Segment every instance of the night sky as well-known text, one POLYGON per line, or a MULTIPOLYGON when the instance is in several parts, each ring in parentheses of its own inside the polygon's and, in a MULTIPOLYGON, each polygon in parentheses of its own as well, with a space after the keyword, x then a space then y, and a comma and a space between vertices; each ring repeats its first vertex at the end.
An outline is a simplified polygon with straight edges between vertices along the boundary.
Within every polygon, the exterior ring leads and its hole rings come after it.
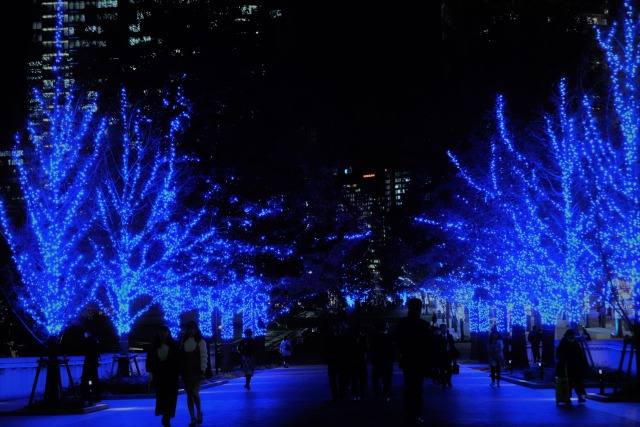
POLYGON ((30 1, 19 1, 12 4, 11 18, 7 17, 4 24, 0 26, 0 35, 5 42, 3 43, 4 57, 2 62, 3 92, 0 103, 0 115, 3 119, 0 132, 0 148, 5 149, 13 144, 13 136, 16 130, 16 123, 20 123, 24 115, 25 102, 20 100, 24 95, 26 88, 26 63, 27 53, 26 46, 30 38, 30 31, 31 25, 28 10, 30 1))
MULTIPOLYGON (((400 1, 387 4, 353 2, 310 1, 299 3, 291 10, 297 21, 290 45, 289 71, 282 76, 291 81, 293 96, 289 107, 296 115, 296 120, 317 126, 319 140, 341 154, 343 163, 365 166, 413 166, 423 164, 432 169, 446 162, 445 149, 463 147, 471 134, 481 130, 496 93, 505 93, 516 109, 525 114, 533 111, 540 99, 550 92, 561 75, 574 72, 579 63, 575 41, 558 39, 557 35, 532 27, 506 30, 491 42, 491 51, 477 50, 471 38, 464 47, 451 42, 442 43, 439 32, 439 5, 429 2, 400 1)), ((6 147, 25 112, 18 101, 25 92, 25 53, 22 43, 7 43, 9 51, 4 67, 6 82, 2 105, 2 146, 6 147)), ((22 19, 28 6, 17 1, 13 28, 3 27, 3 35, 10 30, 13 35, 6 40, 29 39, 29 19, 22 19)))

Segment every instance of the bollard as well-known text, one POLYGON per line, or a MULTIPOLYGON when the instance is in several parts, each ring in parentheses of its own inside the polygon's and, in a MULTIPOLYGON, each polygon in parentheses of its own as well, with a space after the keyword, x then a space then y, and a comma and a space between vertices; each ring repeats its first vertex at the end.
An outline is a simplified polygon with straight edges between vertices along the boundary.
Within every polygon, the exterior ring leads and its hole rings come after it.
POLYGON ((604 387, 604 379, 603 370, 601 369, 599 369, 598 373, 599 389, 600 395, 604 395, 605 394, 604 387))
POLYGON ((540 380, 543 380, 544 378, 544 368, 542 363, 540 361, 539 363, 539 368, 540 372, 539 376, 540 380))

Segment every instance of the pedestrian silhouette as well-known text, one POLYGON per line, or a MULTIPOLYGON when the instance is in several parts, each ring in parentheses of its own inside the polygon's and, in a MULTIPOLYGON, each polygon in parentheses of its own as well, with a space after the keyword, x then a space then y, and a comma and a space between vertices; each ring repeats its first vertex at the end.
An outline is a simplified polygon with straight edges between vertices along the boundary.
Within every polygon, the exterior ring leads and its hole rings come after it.
POLYGON ((366 394, 368 373, 367 370, 367 356, 369 349, 369 345, 367 337, 360 327, 356 327, 352 333, 353 342, 351 360, 351 383, 353 400, 360 400, 364 398, 366 394))
POLYGON ((289 367, 290 361, 292 354, 292 345, 290 340, 286 337, 284 337, 280 345, 280 351, 282 358, 283 365, 286 369, 287 368, 289 367))
POLYGON ((350 339, 348 335, 348 328, 346 323, 335 322, 332 326, 326 336, 324 345, 325 355, 325 362, 327 365, 327 371, 329 386, 333 402, 343 401, 346 397, 349 379, 349 353, 350 339))
POLYGON ((541 362, 541 357, 540 352, 541 348, 540 346, 542 341, 543 333, 541 328, 539 325, 535 325, 528 335, 528 341, 530 342, 533 359, 533 363, 537 363, 541 362))
POLYGON ((245 337, 240 342, 238 346, 238 352, 240 353, 242 360, 242 367, 245 377, 245 389, 250 390, 250 386, 251 380, 255 372, 255 354, 257 350, 257 344, 253 337, 253 331, 249 329, 244 330, 245 337))
POLYGON ((101 402, 101 385, 99 375, 99 363, 101 358, 100 351, 100 345, 99 340, 95 337, 91 331, 87 330, 84 334, 84 359, 81 380, 81 392, 83 401, 90 405, 94 402, 101 402))
POLYGON ((576 332, 572 329, 568 329, 558 345, 556 349, 556 357, 558 361, 556 368, 556 376, 568 378, 570 387, 574 390, 580 403, 586 402, 585 396, 586 392, 584 381, 585 374, 588 367, 587 359, 583 349, 580 344, 576 339, 576 332))
POLYGON ((201 405, 200 390, 202 382, 205 378, 208 358, 207 355, 207 345, 195 321, 189 321, 185 326, 182 332, 179 346, 180 364, 180 371, 187 400, 187 406, 190 417, 190 421, 189 426, 192 427, 203 422, 203 414, 201 405))
POLYGON ((439 328, 440 329, 439 334, 435 337, 436 345, 436 352, 435 352, 437 359, 436 363, 439 370, 439 377, 442 388, 452 387, 452 365, 454 360, 458 358, 460 354, 455 345, 455 342, 452 335, 448 331, 446 324, 442 323, 439 328))
POLYGON ((372 369, 371 372, 372 384, 376 399, 384 398, 386 402, 390 400, 393 371, 393 365, 395 357, 395 349, 392 337, 389 330, 389 323, 385 321, 381 321, 376 324, 376 330, 370 341, 370 357, 372 369))
POLYGON ((494 329, 489 335, 489 339, 487 343, 487 350, 490 372, 491 381, 490 386, 500 386, 501 374, 501 370, 505 363, 504 354, 504 344, 499 333, 494 329))
POLYGON ((433 336, 428 322, 420 317, 423 302, 417 298, 410 298, 407 303, 408 313, 406 317, 400 319, 396 324, 395 339, 400 354, 399 367, 403 372, 404 380, 404 402, 407 421, 412 424, 425 424, 422 415, 422 393, 424 377, 428 372, 428 368, 431 364, 431 355, 433 348, 433 336))
POLYGON ((150 387, 155 390, 156 397, 155 408, 155 416, 162 415, 162 427, 170 427, 170 419, 175 417, 178 394, 179 382, 179 354, 178 345, 171 335, 170 329, 165 325, 160 326, 148 352, 146 362, 146 370, 149 374, 150 382, 150 387))

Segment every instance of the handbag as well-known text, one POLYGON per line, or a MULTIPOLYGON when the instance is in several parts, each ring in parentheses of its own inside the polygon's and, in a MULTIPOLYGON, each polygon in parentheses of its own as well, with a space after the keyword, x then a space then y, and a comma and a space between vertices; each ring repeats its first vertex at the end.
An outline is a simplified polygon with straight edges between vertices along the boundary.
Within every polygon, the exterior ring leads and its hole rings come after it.
POLYGON ((452 374, 456 375, 459 374, 459 370, 460 368, 456 360, 453 361, 452 370, 452 374))

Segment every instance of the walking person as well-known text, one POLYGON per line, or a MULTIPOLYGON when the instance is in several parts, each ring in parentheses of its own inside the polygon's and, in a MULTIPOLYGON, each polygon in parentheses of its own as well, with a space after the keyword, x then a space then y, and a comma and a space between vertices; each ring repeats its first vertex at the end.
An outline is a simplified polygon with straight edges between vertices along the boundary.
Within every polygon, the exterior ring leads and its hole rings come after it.
POLYGON ((541 327, 537 324, 529 333, 527 338, 531 346, 532 355, 533 363, 537 363, 541 362, 540 347, 542 341, 543 333, 541 327))
POLYGON ((353 352, 351 356, 351 383, 353 398, 353 400, 362 400, 366 394, 368 371, 367 373, 367 357, 369 349, 368 339, 360 327, 356 327, 353 333, 353 352))
POLYGON ((101 402, 101 385, 98 371, 101 357, 99 340, 93 335, 91 331, 87 330, 84 334, 84 359, 81 378, 81 390, 82 400, 90 405, 94 402, 101 402))
POLYGON ((376 331, 370 341, 370 357, 372 369, 372 383, 376 399, 382 398, 386 401, 390 401, 395 351, 393 339, 389 331, 389 323, 385 321, 381 321, 376 324, 376 331))
POLYGON ((187 407, 190 417, 189 427, 193 427, 203 422, 203 414, 201 405, 200 390, 202 382, 205 378, 208 359, 206 342, 199 329, 195 321, 189 321, 185 326, 182 335, 179 347, 180 363, 180 371, 187 400, 187 407))
POLYGON ((245 377, 245 389, 249 390, 251 389, 250 384, 252 378, 255 372, 255 354, 257 350, 257 344, 253 336, 253 331, 249 329, 244 330, 245 337, 240 342, 238 346, 238 352, 240 353, 242 361, 242 367, 245 377))
POLYGON ((433 339, 429 323, 420 317, 423 302, 417 298, 412 298, 407 301, 408 315, 397 322, 395 333, 395 341, 400 353, 399 368, 403 371, 404 381, 404 401, 407 420, 410 424, 420 425, 426 423, 422 417, 422 400, 424 376, 429 373, 427 368, 431 363, 430 359, 433 348, 433 339))
POLYGON ((500 386, 501 374, 501 370, 505 363, 504 354, 504 344, 497 330, 492 330, 489 335, 489 339, 487 343, 487 351, 490 370, 491 383, 490 384, 491 387, 500 386))
POLYGON ((556 377, 568 377, 569 385, 574 390, 578 398, 578 402, 582 403, 586 402, 585 397, 586 393, 584 382, 585 372, 588 367, 588 362, 583 349, 580 344, 576 339, 576 332, 572 329, 568 329, 558 345, 556 349, 556 357, 558 361, 556 368, 556 377))
POLYGON ((343 401, 346 397, 349 379, 349 364, 348 349, 349 343, 348 328, 346 323, 335 322, 332 326, 325 338, 324 349, 325 353, 324 355, 327 366, 328 383, 332 398, 332 402, 343 401))
POLYGON ((284 337, 280 345, 280 351, 284 368, 288 368, 290 363, 290 361, 292 354, 292 345, 290 340, 286 337, 284 337))
POLYGON ((439 370, 440 382, 443 388, 452 387, 452 365, 454 360, 458 358, 460 354, 455 345, 455 342, 452 335, 448 331, 446 324, 442 323, 439 328, 440 332, 436 337, 436 349, 437 365, 439 370))
POLYGON ((179 354, 178 345, 172 337, 168 326, 162 325, 158 330, 156 335, 148 352, 146 362, 146 370, 149 374, 151 388, 155 390, 156 395, 155 410, 155 416, 162 415, 162 427, 170 427, 170 419, 175 417, 177 403, 179 383, 179 354))

